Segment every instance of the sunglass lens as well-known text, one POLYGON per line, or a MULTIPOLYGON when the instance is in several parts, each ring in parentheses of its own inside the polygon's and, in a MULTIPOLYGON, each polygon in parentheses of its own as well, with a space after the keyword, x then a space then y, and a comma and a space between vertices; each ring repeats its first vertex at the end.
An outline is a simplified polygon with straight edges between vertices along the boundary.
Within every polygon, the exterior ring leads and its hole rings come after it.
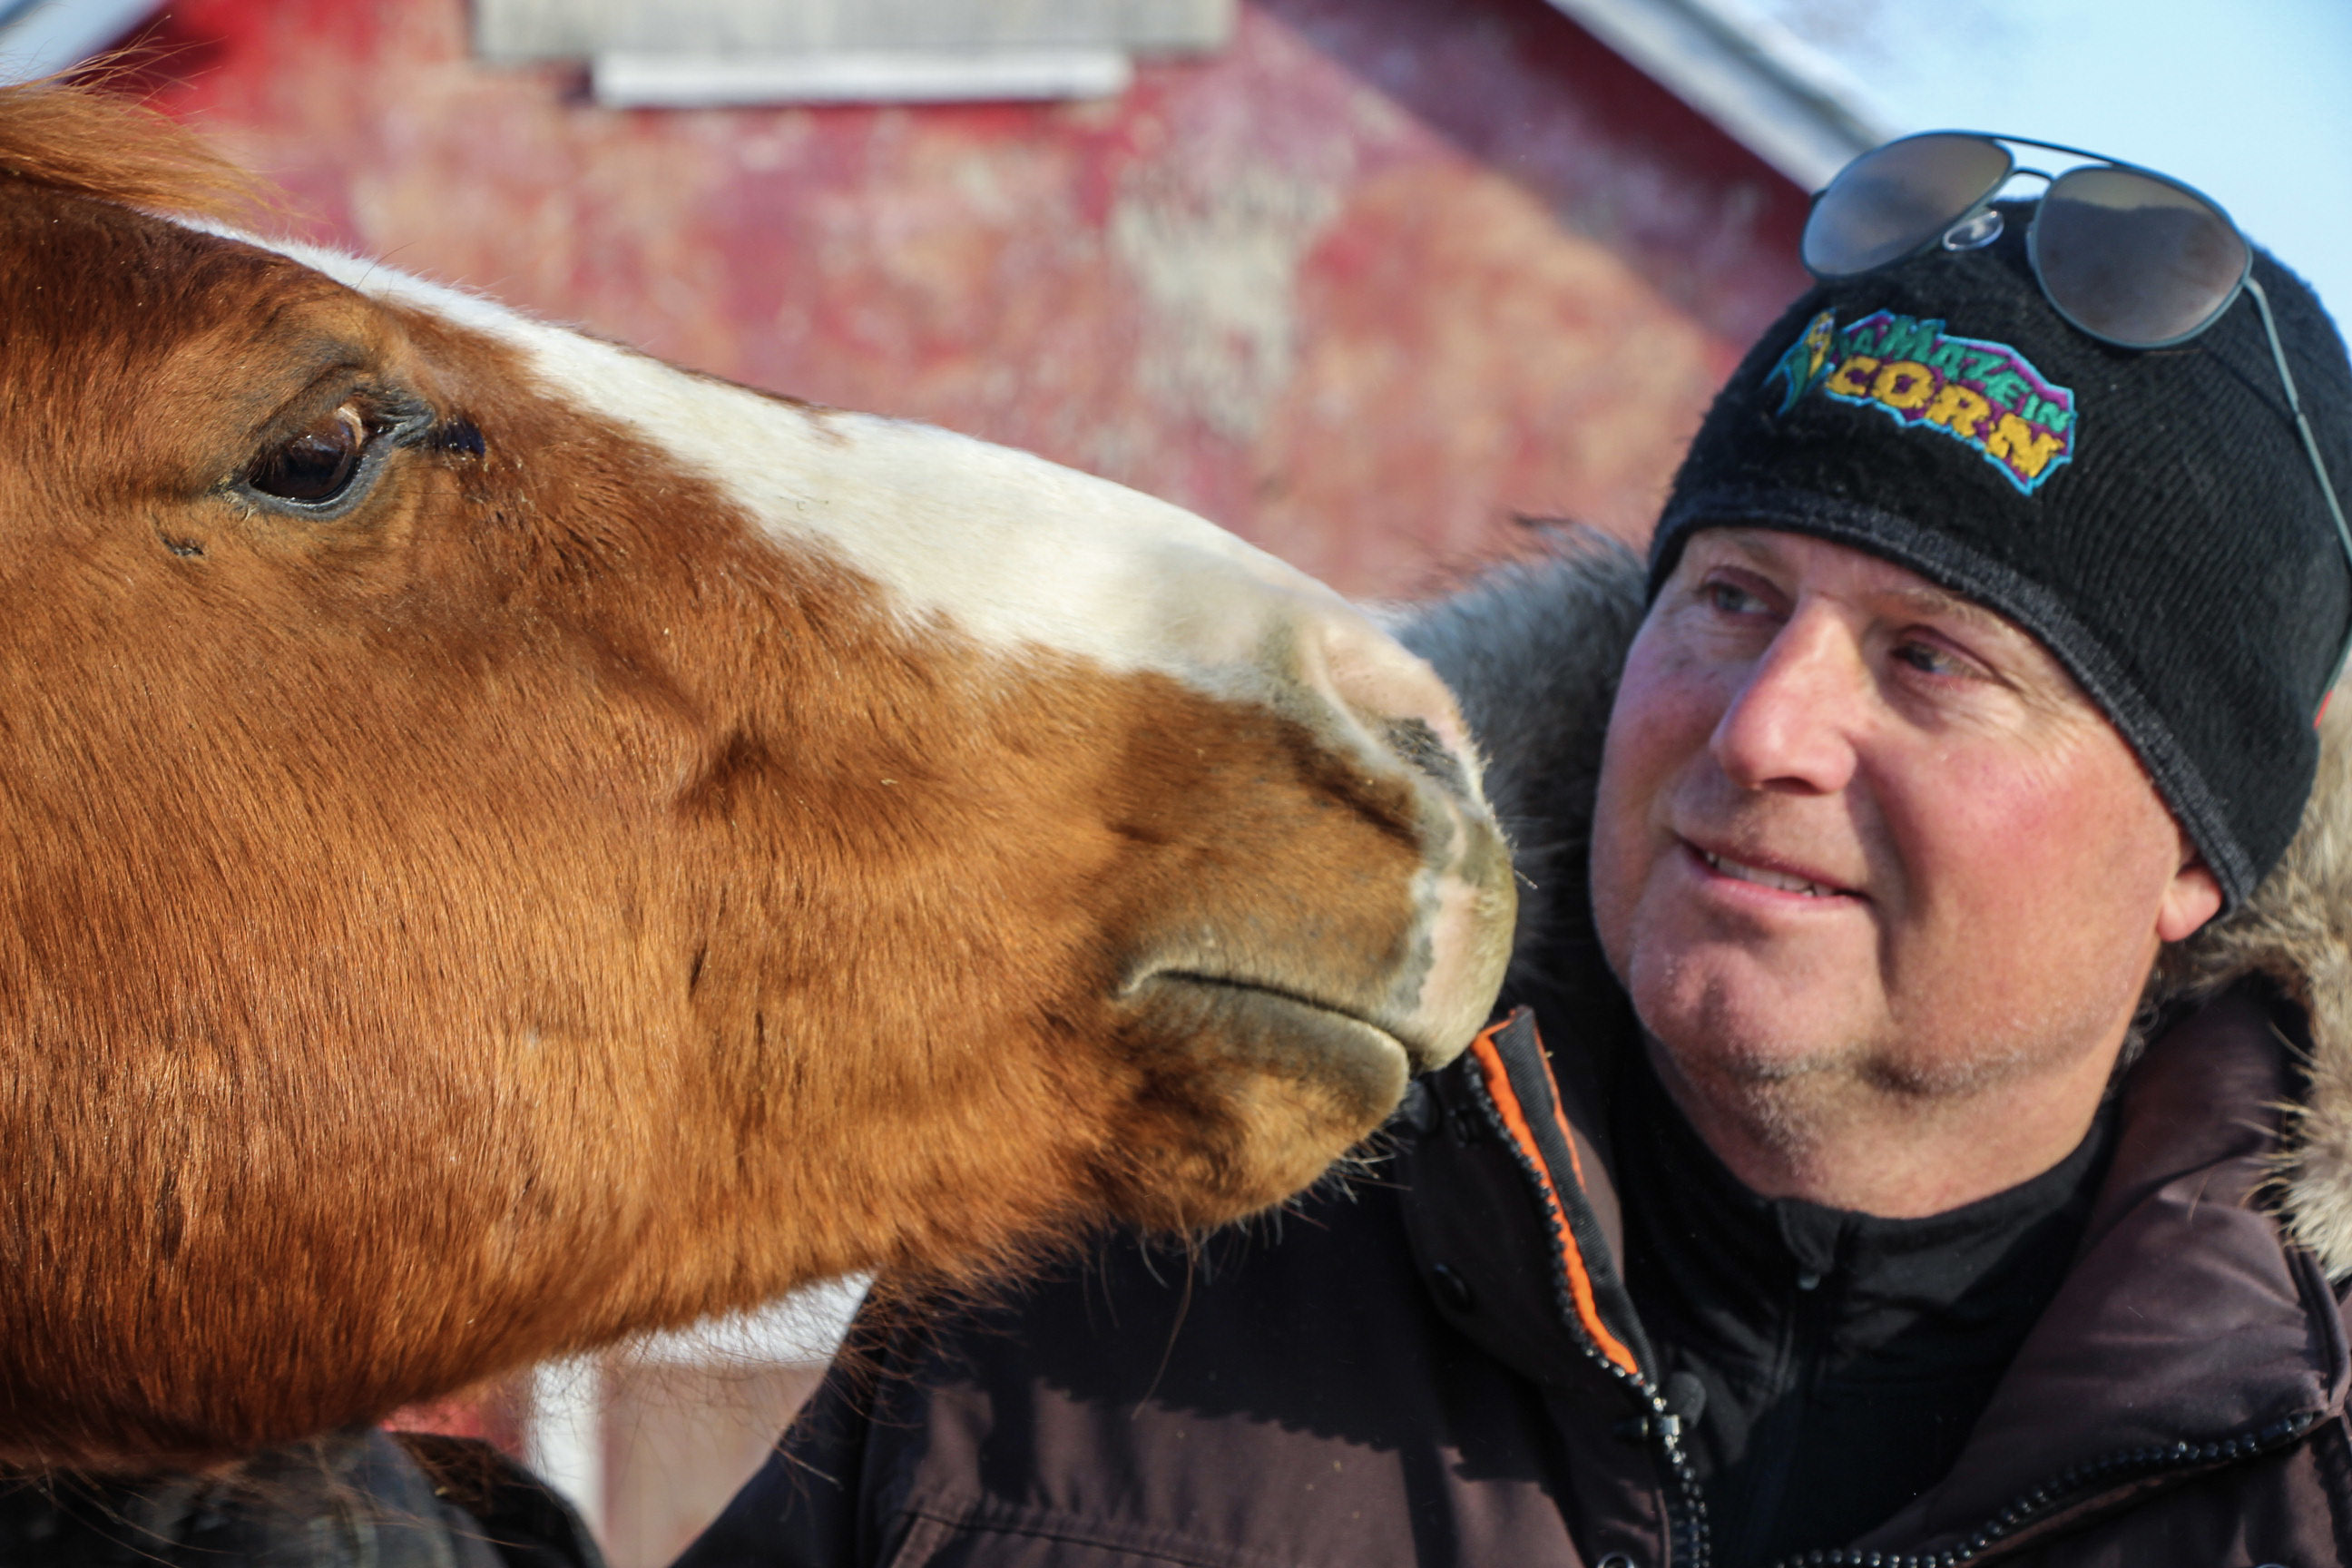
POLYGON ((1898 260, 1927 244, 1999 187, 2014 166, 2009 154, 1998 144, 1977 135, 1930 133, 1896 141, 1857 158, 1842 169, 1816 201, 1803 234, 1801 255, 1810 271, 1823 279, 1853 276, 1898 260))
POLYGON ((2055 305, 2085 331, 2122 346, 2145 348, 2171 343, 2196 333, 2231 301, 2250 262, 2250 250, 2227 216, 2197 194, 2130 169, 2094 167, 2070 171, 2053 184, 2043 197, 2033 228, 2034 258, 2045 290, 2055 305))

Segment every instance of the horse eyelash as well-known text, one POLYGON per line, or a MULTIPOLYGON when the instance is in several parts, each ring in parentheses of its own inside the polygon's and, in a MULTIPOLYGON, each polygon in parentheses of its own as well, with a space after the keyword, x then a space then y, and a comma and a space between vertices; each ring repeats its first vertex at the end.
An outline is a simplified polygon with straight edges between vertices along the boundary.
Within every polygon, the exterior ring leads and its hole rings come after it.
POLYGON ((453 415, 426 428, 417 441, 418 445, 459 457, 478 458, 486 454, 486 443, 478 427, 470 418, 461 415, 453 415))

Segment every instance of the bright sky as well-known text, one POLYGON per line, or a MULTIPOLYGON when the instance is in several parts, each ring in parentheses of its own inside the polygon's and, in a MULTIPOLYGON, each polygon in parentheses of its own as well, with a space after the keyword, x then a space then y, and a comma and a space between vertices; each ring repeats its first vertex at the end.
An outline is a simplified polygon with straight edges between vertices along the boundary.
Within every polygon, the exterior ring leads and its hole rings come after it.
POLYGON ((2352 331, 2352 0, 1748 0, 1848 71, 1866 93, 1866 109, 1896 132, 1947 127, 2012 132, 2085 147, 2171 174, 2221 202, 2246 233, 2314 283, 2341 327, 2352 331))

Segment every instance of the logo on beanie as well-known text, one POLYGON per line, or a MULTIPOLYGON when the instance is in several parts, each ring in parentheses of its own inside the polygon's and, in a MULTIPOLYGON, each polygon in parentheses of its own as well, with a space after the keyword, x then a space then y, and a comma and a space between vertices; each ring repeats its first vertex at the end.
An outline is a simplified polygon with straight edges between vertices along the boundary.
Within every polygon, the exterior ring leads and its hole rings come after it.
POLYGON ((1765 384, 1787 383, 1779 413, 1786 414, 1817 388, 1832 401, 1881 409, 1903 426, 1935 429, 1973 449, 2004 474, 2021 492, 2030 494, 2073 458, 2076 408, 2072 390, 2051 384, 2021 353, 2006 343, 1949 335, 1942 320, 1916 318, 1882 310, 1840 330, 1833 310, 1821 311, 1766 375, 1765 384))

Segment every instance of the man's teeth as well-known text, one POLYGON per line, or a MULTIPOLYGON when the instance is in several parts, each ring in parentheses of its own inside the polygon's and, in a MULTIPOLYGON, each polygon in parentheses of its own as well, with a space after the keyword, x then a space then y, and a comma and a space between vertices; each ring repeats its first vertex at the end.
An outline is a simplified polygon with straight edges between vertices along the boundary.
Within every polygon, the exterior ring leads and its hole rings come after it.
POLYGON ((1778 889, 1815 897, 1830 896, 1832 889, 1798 877, 1765 868, 1745 865, 1703 850, 1703 857, 1711 868, 1728 877, 1778 889))

